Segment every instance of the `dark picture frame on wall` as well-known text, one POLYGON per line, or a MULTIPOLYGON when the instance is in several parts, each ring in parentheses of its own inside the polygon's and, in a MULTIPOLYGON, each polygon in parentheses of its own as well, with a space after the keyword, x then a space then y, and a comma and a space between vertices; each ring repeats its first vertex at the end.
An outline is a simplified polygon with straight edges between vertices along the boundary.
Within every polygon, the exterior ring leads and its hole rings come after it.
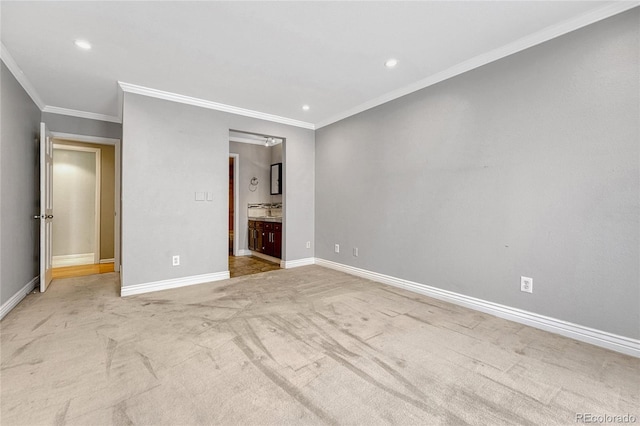
POLYGON ((271 165, 270 176, 270 195, 278 195, 282 194, 282 187, 281 183, 282 179, 282 163, 276 163, 271 165))

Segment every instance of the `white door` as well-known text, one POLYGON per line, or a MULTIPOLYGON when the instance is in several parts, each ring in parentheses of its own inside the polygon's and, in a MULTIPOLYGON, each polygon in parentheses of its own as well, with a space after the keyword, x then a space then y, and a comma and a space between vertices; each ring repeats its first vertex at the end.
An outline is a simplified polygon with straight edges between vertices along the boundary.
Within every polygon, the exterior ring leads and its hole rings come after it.
POLYGON ((53 143, 52 136, 48 130, 45 123, 42 122, 40 128, 40 213, 39 217, 40 221, 40 291, 44 293, 52 279, 52 229, 53 211, 52 182, 53 160, 53 143))

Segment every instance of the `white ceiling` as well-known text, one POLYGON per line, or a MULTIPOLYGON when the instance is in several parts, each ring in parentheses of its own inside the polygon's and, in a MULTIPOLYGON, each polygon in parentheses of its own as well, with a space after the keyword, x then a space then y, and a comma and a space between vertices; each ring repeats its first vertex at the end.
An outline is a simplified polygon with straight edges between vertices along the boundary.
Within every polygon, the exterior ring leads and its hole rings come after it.
POLYGON ((3 58, 25 72, 22 77, 46 106, 110 116, 119 116, 118 81, 311 123, 318 127, 473 67, 635 5, 631 3, 578 1, 564 2, 479 2, 166 2, 57 2, 1 1, 0 5, 3 58), (74 39, 89 40, 94 47, 89 51, 82 51, 74 46, 74 39), (386 69, 383 62, 392 56, 400 61, 395 69, 386 69), (302 111, 302 104, 310 105, 310 111, 302 111))

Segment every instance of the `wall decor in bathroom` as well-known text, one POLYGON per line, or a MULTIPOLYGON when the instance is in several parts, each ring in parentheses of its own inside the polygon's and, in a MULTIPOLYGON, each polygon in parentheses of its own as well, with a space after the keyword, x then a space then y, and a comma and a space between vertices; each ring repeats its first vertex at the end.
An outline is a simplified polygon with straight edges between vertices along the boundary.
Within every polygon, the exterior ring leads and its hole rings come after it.
POLYGON ((270 195, 277 195, 282 194, 281 180, 282 176, 282 163, 276 163, 271 165, 271 178, 270 195))
POLYGON ((255 192, 259 183, 259 181, 257 177, 253 177, 250 182, 249 189, 251 192, 255 192))

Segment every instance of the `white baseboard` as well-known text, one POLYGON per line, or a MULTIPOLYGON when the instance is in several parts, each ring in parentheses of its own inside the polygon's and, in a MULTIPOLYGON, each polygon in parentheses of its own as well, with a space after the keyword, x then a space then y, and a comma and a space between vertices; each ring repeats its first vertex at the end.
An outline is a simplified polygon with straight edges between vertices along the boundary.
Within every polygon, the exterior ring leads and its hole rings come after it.
POLYGON ((52 259, 52 266, 55 267, 73 266, 77 265, 94 264, 95 260, 94 253, 82 253, 80 254, 63 255, 53 256, 52 259))
POLYGON ((464 295, 418 283, 318 258, 315 258, 315 264, 372 280, 378 282, 398 287, 434 298, 493 315, 502 318, 537 328, 618 352, 640 358, 640 340, 626 337, 572 323, 507 306, 464 295))
POLYGON ((39 276, 36 276, 24 286, 0 307, 0 320, 6 316, 20 301, 35 288, 39 281, 39 276))
POLYGON ((250 256, 252 255, 252 251, 251 250, 241 249, 237 251, 239 252, 238 253, 237 256, 250 256))
POLYGON ((100 259, 99 263, 101 264, 114 263, 114 258, 109 258, 111 259, 100 259))
POLYGON ((304 266, 311 265, 315 264, 315 260, 312 256, 312 258, 306 258, 289 261, 284 261, 283 259, 280 263, 281 268, 289 269, 292 268, 304 266))
POLYGON ((198 275, 173 279, 164 280, 126 286, 121 287, 121 297, 158 291, 175 288, 211 282, 229 279, 230 277, 229 271, 215 273, 198 275))

